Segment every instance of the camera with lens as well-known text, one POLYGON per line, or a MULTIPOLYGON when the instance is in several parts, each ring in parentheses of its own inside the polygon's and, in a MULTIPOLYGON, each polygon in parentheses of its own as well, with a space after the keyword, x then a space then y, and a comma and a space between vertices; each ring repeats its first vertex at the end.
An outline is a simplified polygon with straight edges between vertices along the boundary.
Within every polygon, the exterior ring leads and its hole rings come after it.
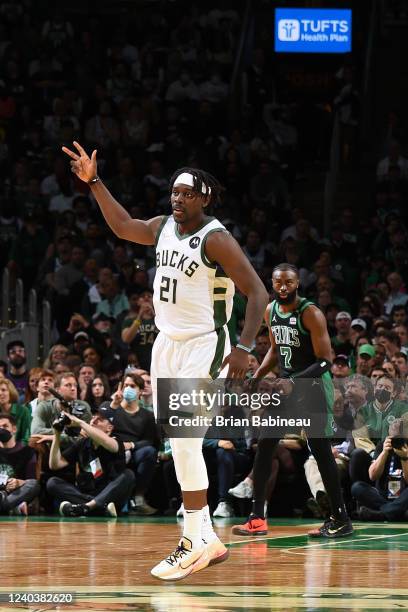
POLYGON ((57 431, 61 432, 63 431, 65 427, 69 426, 71 422, 68 416, 64 414, 62 414, 54 420, 52 424, 52 427, 57 431))
POLYGON ((401 449, 404 445, 408 445, 408 440, 403 438, 395 437, 396 438, 391 438, 391 444, 394 449, 401 449))
MULTIPOLYGON (((61 433, 65 429, 68 434, 73 435, 77 434, 79 427, 75 425, 70 425, 71 421, 68 415, 62 414, 56 418, 52 424, 53 428, 61 433), (71 430, 75 430, 74 434, 71 430)), ((76 401, 70 402, 65 401, 61 402, 65 409, 71 414, 79 418, 83 418, 85 411, 85 406, 80 405, 76 401)))
MULTIPOLYGON (((65 400, 55 389, 49 389, 51 394, 59 400, 66 412, 78 418, 82 419, 86 411, 85 407, 74 400, 70 401, 65 400)), ((52 427, 61 433, 65 428, 67 435, 77 435, 80 428, 75 425, 71 425, 71 421, 68 415, 64 414, 60 414, 52 423, 52 427)))
POLYGON ((396 419, 390 426, 391 444, 394 449, 401 449, 404 445, 408 444, 408 440, 403 437, 404 433, 404 423, 402 419, 396 419))

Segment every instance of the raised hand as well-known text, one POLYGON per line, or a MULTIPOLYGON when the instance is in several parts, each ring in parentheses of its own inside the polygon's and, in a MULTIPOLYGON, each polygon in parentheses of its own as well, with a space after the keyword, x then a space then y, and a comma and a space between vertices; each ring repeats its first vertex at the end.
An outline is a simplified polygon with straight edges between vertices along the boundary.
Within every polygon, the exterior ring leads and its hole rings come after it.
POLYGON ((96 158, 97 150, 92 151, 91 159, 87 154, 83 148, 78 142, 74 141, 74 146, 77 150, 77 153, 64 146, 62 147, 62 151, 72 158, 70 163, 71 167, 71 171, 77 175, 81 180, 87 183, 97 176, 97 165, 96 158))
POLYGON ((111 395, 112 403, 111 402, 111 407, 115 408, 119 407, 123 399, 123 390, 122 392, 123 387, 123 383, 121 382, 120 382, 116 391, 111 395))

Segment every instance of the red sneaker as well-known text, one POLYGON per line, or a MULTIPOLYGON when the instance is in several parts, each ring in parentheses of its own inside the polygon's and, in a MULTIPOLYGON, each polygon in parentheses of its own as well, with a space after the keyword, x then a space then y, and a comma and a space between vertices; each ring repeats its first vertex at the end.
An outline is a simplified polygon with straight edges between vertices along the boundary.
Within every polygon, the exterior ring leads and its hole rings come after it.
POLYGON ((256 536, 267 535, 268 528, 266 519, 251 515, 245 524, 233 526, 232 533, 238 535, 251 536, 256 536))

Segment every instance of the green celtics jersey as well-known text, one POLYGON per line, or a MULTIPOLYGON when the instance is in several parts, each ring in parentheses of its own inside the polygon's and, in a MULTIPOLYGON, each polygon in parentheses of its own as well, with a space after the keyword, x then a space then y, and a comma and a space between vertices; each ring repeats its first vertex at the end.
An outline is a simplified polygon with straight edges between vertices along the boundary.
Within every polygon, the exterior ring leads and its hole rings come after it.
POLYGON ((316 361, 316 357, 314 351, 309 331, 304 328, 302 324, 302 313, 313 303, 304 298, 300 298, 298 305, 294 311, 285 313, 281 311, 279 304, 275 299, 271 304, 270 317, 270 325, 272 333, 276 346, 281 374, 285 376, 293 375, 302 371, 316 361))

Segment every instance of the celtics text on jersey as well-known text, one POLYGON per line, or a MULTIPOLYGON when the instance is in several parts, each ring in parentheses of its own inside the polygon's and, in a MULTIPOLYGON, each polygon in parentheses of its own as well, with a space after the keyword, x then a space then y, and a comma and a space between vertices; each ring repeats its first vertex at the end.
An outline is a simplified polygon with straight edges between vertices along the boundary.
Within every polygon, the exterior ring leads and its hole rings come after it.
POLYGON ((270 312, 270 325, 272 333, 276 346, 279 362, 281 372, 290 375, 296 374, 309 366, 316 360, 310 334, 302 325, 302 314, 312 303, 305 298, 301 298, 296 308, 293 312, 284 313, 279 307, 279 303, 275 300, 272 302, 270 312))

